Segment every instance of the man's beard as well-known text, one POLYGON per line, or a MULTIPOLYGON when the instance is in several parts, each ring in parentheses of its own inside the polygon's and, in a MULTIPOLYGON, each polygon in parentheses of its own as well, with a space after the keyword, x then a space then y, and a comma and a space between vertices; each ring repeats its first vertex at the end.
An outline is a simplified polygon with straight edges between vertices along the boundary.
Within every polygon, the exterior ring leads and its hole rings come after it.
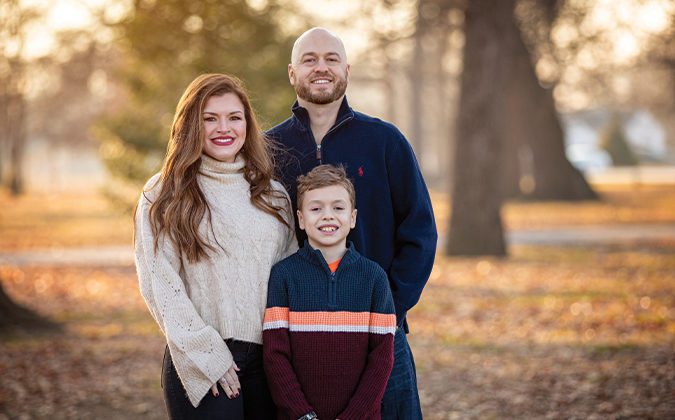
POLYGON ((347 86, 347 82, 345 78, 333 77, 334 83, 335 85, 333 90, 322 91, 314 94, 311 90, 311 82, 303 83, 298 83, 297 77, 295 81, 295 89, 298 97, 310 103, 321 105, 331 103, 341 98, 345 94, 347 86))

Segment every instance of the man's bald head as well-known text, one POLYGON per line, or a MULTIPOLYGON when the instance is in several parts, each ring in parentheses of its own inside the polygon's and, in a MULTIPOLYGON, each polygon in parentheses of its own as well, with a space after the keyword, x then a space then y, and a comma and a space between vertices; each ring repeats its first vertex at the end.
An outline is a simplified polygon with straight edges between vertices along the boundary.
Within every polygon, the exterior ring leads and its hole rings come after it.
POLYGON ((291 60, 291 64, 297 64, 300 60, 303 54, 313 51, 317 44, 329 48, 333 50, 341 57, 343 62, 347 63, 346 51, 342 40, 332 32, 324 28, 316 27, 305 32, 297 38, 292 49, 291 60))

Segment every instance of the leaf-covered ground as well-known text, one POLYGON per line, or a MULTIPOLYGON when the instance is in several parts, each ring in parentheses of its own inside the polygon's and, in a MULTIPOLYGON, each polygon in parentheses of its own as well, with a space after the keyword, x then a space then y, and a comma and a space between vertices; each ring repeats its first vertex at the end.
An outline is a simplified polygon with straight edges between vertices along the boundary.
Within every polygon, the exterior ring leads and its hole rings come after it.
MULTIPOLYGON (((510 258, 451 258, 440 256, 420 302, 408 316, 412 333, 408 336, 416 358, 420 391, 425 419, 566 419, 675 418, 675 238, 671 241, 642 241, 583 247, 520 246, 512 248, 510 258)), ((133 266, 88 267, 21 267, 0 265, 0 278, 5 289, 15 300, 63 324, 64 332, 51 334, 19 333, 0 339, 0 419, 162 419, 166 417, 159 380, 164 343, 139 294, 133 266)), ((128 243, 128 220, 110 213, 103 205, 81 206, 82 201, 29 198, 14 200, 0 194, 0 251, 42 247, 128 243), (41 232, 46 225, 52 226, 58 234, 41 232)), ((603 203, 562 204, 510 204, 506 211, 507 223, 521 227, 546 226, 548 213, 563 215, 571 226, 575 219, 597 223, 673 221, 673 190, 616 193, 603 203)))

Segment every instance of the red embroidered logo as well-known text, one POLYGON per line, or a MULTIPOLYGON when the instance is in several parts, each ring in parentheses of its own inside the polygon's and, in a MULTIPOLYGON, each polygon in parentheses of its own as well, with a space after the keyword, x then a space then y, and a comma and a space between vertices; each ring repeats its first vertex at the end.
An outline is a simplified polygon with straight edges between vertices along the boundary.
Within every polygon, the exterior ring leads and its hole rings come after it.
POLYGON ((361 178, 364 174, 363 168, 361 167, 359 167, 358 172, 358 173, 361 178))

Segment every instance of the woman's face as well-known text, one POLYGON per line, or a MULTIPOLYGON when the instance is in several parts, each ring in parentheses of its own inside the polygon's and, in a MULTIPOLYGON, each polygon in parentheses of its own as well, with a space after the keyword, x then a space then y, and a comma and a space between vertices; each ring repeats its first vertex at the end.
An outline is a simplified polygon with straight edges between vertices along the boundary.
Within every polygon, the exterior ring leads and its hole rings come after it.
POLYGON ((244 106, 236 94, 232 93, 227 93, 220 96, 212 96, 207 101, 202 115, 204 132, 203 152, 214 159, 226 162, 233 162, 244 144, 246 137, 246 123, 244 106))

